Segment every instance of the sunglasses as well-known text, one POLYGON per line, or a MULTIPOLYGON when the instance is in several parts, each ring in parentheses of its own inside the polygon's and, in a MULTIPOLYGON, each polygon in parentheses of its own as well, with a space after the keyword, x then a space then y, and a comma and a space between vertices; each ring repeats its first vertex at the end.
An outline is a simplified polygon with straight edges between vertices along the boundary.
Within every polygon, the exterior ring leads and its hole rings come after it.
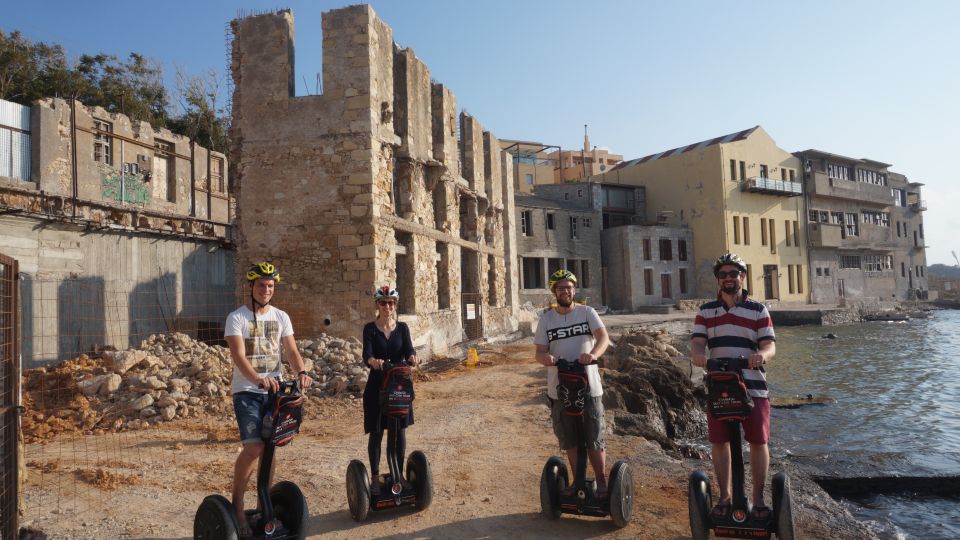
POLYGON ((377 304, 381 306, 392 306, 396 304, 396 302, 392 301, 383 300, 379 300, 378 302, 377 300, 377 304))
POLYGON ((734 278, 738 277, 741 273, 738 269, 733 271, 718 271, 716 275, 718 279, 730 278, 734 278))

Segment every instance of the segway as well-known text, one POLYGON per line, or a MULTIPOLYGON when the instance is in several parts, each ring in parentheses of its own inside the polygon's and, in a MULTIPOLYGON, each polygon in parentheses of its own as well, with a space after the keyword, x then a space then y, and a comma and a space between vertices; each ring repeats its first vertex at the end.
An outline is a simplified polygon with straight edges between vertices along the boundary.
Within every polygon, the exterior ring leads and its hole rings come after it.
MULTIPOLYGON (((261 435, 264 442, 264 450, 260 459, 257 477, 257 493, 259 510, 245 510, 247 519, 256 539, 304 539, 306 535, 308 508, 304 495, 297 485, 286 480, 269 487, 271 469, 275 448, 290 443, 299 430, 302 417, 302 404, 297 402, 301 397, 298 381, 280 381, 280 386, 278 392, 269 394, 267 412, 264 417, 261 435)), ((203 500, 196 513, 194 524, 194 539, 213 540, 234 540, 239 538, 239 527, 234 506, 228 499, 220 495, 210 495, 203 500)))
POLYGON ((609 516, 618 528, 623 528, 629 523, 632 512, 633 496, 633 483, 630 468, 625 461, 619 460, 613 465, 608 483, 607 497, 598 497, 596 480, 586 476, 588 458, 583 423, 584 401, 590 397, 589 387, 585 366, 577 361, 557 360, 559 383, 557 387, 558 398, 564 405, 564 414, 579 418, 576 429, 578 448, 573 491, 568 493, 569 480, 565 460, 558 456, 550 457, 543 468, 540 483, 541 512, 550 519, 559 519, 563 513, 601 517, 609 516))
POLYGON ((772 477, 772 513, 766 520, 753 519, 752 506, 748 501, 744 489, 744 466, 741 442, 741 424, 750 414, 753 404, 742 378, 741 371, 747 365, 744 357, 737 358, 713 359, 708 361, 708 372, 704 377, 708 393, 708 413, 716 419, 727 423, 730 430, 732 497, 730 514, 723 518, 714 518, 711 514, 712 503, 710 482, 704 471, 694 471, 689 478, 688 509, 693 540, 707 540, 712 529, 716 537, 767 539, 774 533, 780 540, 794 540, 794 534, 789 479, 782 471, 772 477))
POLYGON ((405 362, 397 363, 387 362, 383 365, 384 375, 380 391, 380 408, 387 425, 388 448, 387 457, 389 472, 378 476, 380 495, 373 495, 366 467, 362 461, 354 459, 349 463, 346 475, 346 487, 349 509, 354 521, 364 521, 372 510, 377 511, 411 505, 419 511, 428 508, 432 500, 433 488, 431 470, 425 454, 418 450, 411 453, 407 461, 406 476, 404 476, 391 440, 395 442, 400 430, 400 420, 408 415, 415 396, 410 368, 405 362))

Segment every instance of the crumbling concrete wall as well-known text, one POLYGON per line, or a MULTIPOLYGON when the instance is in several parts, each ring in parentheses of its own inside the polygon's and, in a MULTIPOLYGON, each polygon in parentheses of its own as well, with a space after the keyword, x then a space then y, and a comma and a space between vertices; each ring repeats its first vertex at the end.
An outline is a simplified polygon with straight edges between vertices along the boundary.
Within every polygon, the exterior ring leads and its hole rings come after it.
POLYGON ((227 164, 224 154, 209 151, 186 137, 141 121, 133 121, 125 115, 57 98, 48 98, 37 101, 31 109, 31 121, 34 126, 34 175, 37 188, 50 195, 73 196, 73 163, 76 169, 77 197, 81 200, 119 206, 129 205, 162 213, 221 222, 228 222, 227 164), (219 168, 221 172, 210 190, 211 170, 219 168))
POLYGON ((410 325, 417 345, 427 352, 465 340, 461 294, 465 289, 482 296, 484 327, 498 333, 515 331, 516 294, 507 289, 516 282, 516 263, 508 253, 512 191, 499 144, 491 133, 484 134, 480 121, 461 112, 458 138, 456 98, 450 90, 431 80, 429 69, 410 49, 394 45, 392 31, 367 4, 330 11, 323 15, 323 95, 296 97, 293 91, 293 16, 290 10, 233 21, 233 157, 237 173, 238 266, 265 258, 279 265, 285 281, 276 301, 280 306, 289 295, 314 299, 315 309, 291 311, 298 333, 326 332, 342 336, 359 335, 363 323, 373 318, 372 292, 382 284, 396 284, 401 293, 400 317, 410 325), (465 271, 461 266, 464 258, 478 261, 465 271))
POLYGON ((195 337, 206 328, 219 328, 204 339, 221 337, 225 316, 237 306, 234 282, 234 253, 215 240, 194 240, 119 230, 94 230, 68 222, 41 222, 29 216, 0 216, 0 252, 18 260, 20 272, 22 354, 25 369, 93 352, 105 346, 121 349, 137 344, 149 334, 177 330, 195 337))

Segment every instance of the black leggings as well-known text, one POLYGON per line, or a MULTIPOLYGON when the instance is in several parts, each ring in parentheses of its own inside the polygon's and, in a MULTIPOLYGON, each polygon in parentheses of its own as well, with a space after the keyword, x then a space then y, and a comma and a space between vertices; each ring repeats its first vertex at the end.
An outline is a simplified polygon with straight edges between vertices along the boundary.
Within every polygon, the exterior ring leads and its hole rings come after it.
MULTIPOLYGON (((402 475, 405 452, 405 428, 400 428, 392 431, 387 431, 388 436, 387 447, 388 453, 393 450, 397 458, 398 466, 402 475), (390 437, 389 434, 394 434, 394 437, 390 437)), ((379 468, 381 451, 381 447, 384 431, 370 432, 368 444, 368 452, 371 468, 371 476, 374 477, 379 474, 379 468)))

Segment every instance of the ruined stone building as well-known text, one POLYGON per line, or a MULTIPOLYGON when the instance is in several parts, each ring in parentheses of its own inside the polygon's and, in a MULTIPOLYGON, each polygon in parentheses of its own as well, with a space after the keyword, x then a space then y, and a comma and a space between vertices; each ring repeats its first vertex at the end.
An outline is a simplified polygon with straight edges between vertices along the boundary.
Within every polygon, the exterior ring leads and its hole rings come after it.
POLYGON ((795 154, 803 161, 810 264, 811 302, 828 304, 872 300, 907 300, 927 297, 928 287, 926 268, 923 217, 926 205, 921 196, 921 183, 911 182, 903 175, 888 170, 891 165, 873 160, 852 158, 812 149, 795 154))
POLYGON ((295 96, 293 14, 288 10, 233 21, 233 93, 232 158, 236 165, 238 262, 268 258, 280 267, 285 283, 278 293, 277 304, 289 308, 298 335, 327 334, 358 336, 364 323, 374 318, 373 290, 385 284, 396 284, 401 294, 399 318, 410 325, 415 344, 423 352, 436 351, 465 340, 511 332, 516 329, 517 281, 512 163, 493 134, 484 131, 478 119, 458 111, 454 94, 442 84, 432 81, 427 67, 413 52, 394 43, 391 29, 366 4, 327 12, 322 17, 323 45, 322 95, 295 96))
POLYGON ((225 308, 234 302, 227 164, 225 155, 205 149, 189 139, 104 109, 58 99, 43 99, 27 107, 0 100, 0 142, 0 173, 0 254, 18 260, 20 275, 22 346, 24 365, 59 360, 103 346, 127 348, 155 331, 183 330, 192 333, 221 326, 225 308))

